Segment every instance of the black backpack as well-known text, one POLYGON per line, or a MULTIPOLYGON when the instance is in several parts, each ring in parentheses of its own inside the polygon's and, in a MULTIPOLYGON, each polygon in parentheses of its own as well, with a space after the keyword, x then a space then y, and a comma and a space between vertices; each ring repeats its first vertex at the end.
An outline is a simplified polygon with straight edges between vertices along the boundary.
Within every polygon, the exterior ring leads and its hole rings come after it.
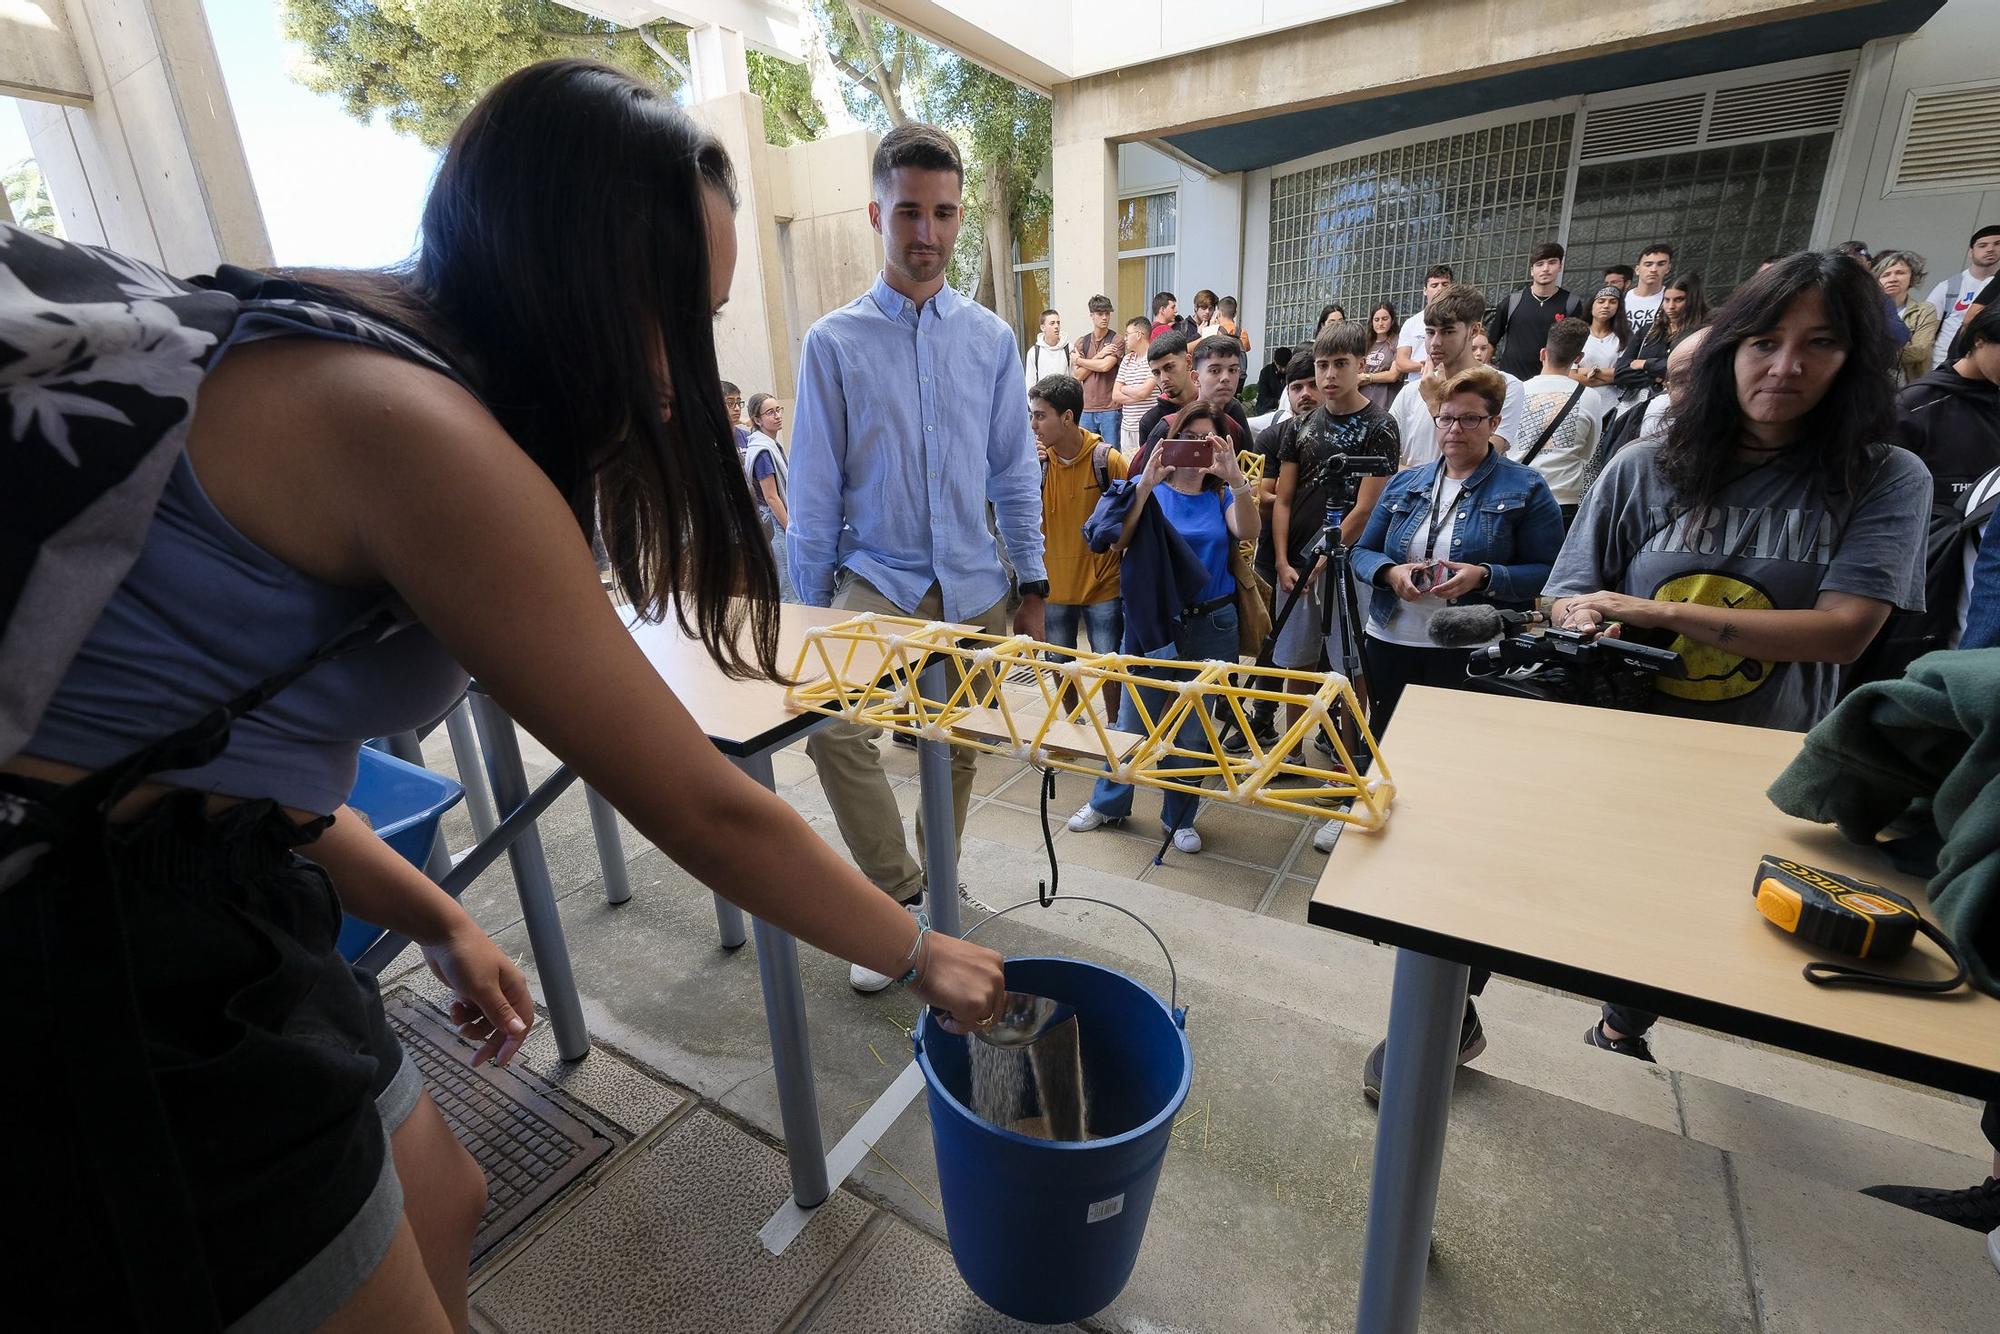
POLYGON ((1958 602, 1963 591, 1967 542, 1976 540, 2000 505, 2000 489, 1975 506, 1968 504, 1977 488, 1968 488, 1953 505, 1933 507, 1927 538, 1924 585, 1926 609, 1920 612, 1894 611, 1867 650, 1843 677, 1843 692, 1872 681, 1900 679, 1915 658, 1950 645, 1957 628, 1958 602))

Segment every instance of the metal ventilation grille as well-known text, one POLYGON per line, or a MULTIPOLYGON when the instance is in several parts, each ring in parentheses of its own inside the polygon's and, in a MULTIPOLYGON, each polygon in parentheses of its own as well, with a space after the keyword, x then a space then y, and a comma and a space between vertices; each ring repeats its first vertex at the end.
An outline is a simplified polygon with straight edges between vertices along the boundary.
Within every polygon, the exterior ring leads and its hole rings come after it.
POLYGON ((1706 94, 1694 93, 1663 100, 1588 110, 1579 159, 1584 161, 1649 152, 1666 152, 1695 146, 1700 138, 1706 94))
POLYGON ((1850 79, 1850 70, 1836 70, 1814 75, 1763 84, 1716 90, 1705 138, 1709 142, 1838 129, 1850 79))
POLYGON ((1996 117, 2000 117, 2000 81, 1912 93, 1890 187, 1891 191, 2000 188, 2000 163, 1994 155, 1991 131, 1996 117))

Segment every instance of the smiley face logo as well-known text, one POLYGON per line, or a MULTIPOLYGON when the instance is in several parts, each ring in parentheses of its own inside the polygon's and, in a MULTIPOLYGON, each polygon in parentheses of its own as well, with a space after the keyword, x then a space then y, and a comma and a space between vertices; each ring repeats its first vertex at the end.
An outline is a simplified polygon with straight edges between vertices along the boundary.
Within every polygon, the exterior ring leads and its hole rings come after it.
MULTIPOLYGON (((1678 636, 1669 647, 1683 657, 1686 679, 1655 678, 1656 688, 1678 698, 1702 702, 1718 702, 1740 698, 1760 688, 1771 676, 1774 665, 1678 636)), ((1653 594, 1654 599, 1746 611, 1775 609, 1772 600, 1760 587, 1729 574, 1705 571, 1686 574, 1662 583, 1653 594)))

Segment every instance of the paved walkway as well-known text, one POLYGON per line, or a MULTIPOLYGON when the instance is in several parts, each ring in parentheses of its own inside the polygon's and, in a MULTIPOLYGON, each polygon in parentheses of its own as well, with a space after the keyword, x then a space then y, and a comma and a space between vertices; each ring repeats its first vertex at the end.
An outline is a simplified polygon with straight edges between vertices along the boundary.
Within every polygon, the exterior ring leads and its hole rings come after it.
MULTIPOLYGON (((1976 1236, 1855 1194, 1877 1180, 1970 1185, 1990 1170, 1971 1104, 1667 1022, 1656 1032, 1657 1068, 1586 1048, 1590 1002, 1497 979, 1481 1002, 1490 1049, 1459 1077, 1424 1322, 1436 1331, 1992 1331, 2000 1284, 1976 1236)), ((920 1098, 782 1259, 763 1253, 754 1232, 787 1195, 777 1107, 752 950, 720 951, 708 893, 627 828, 632 901, 607 907, 580 791, 554 805, 541 825, 596 1048, 588 1060, 563 1068, 541 1027, 528 1049, 531 1067, 630 1138, 484 1263, 474 1277, 475 1324, 488 1331, 997 1331, 1021 1329, 969 1295, 945 1252, 926 1113, 920 1098)), ((1112 830, 1070 835, 1059 822, 1083 800, 1083 780, 1062 777, 1051 812, 1064 892, 1102 896, 1141 914, 1176 951, 1197 1069, 1136 1272, 1123 1297, 1086 1327, 1140 1334, 1351 1329, 1375 1116, 1358 1091, 1361 1061, 1385 1024, 1392 951, 1304 926, 1304 906, 1323 864, 1303 820, 1210 806, 1199 821, 1210 852, 1152 863, 1156 841, 1112 830)), ((863 998, 846 986, 846 965, 801 947, 824 1136, 832 1145, 907 1062, 916 1002, 901 992, 863 998)), ((961 864, 973 895, 998 907, 1030 896, 1045 873, 1034 775, 984 759, 961 864)), ((985 931, 998 948, 1096 958, 1164 990, 1166 973, 1145 936, 1118 914, 1075 904, 1014 914, 985 931)), ((466 902, 506 949, 531 964, 504 861, 467 892, 466 902)), ((838 847, 838 835, 802 750, 777 757, 782 793, 838 847)), ((914 753, 884 745, 907 819, 915 812, 914 753)), ((422 999, 440 994, 421 968, 396 982, 422 999)), ((553 764, 524 736, 531 774, 553 764)), ((1138 825, 1151 830, 1154 798, 1140 794, 1138 825)), ((461 848, 471 833, 457 812, 447 834, 461 848)), ((451 767, 440 735, 430 759, 451 767)))

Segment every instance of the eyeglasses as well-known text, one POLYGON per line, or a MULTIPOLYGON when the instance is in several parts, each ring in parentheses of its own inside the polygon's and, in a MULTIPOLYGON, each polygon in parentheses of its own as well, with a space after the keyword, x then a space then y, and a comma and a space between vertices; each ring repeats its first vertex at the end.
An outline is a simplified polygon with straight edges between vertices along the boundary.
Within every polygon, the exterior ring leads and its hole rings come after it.
POLYGON ((1469 430, 1480 424, 1495 419, 1491 414, 1458 416, 1452 415, 1440 415, 1433 418, 1435 426, 1441 431, 1448 431, 1455 427, 1464 430, 1469 430))

